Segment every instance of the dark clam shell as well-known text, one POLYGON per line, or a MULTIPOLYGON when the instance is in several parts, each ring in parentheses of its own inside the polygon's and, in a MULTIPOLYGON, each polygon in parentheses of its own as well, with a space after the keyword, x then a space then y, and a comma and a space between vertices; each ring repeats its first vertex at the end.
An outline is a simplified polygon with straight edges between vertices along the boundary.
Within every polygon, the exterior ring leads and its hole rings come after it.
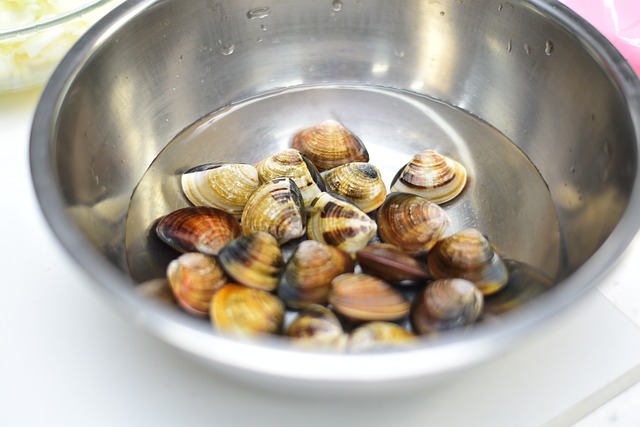
POLYGON ((356 253, 356 257, 363 272, 380 278, 391 283, 398 284, 412 284, 424 282, 432 278, 427 270, 426 266, 421 263, 393 244, 377 243, 365 247, 356 253))
POLYGON ((216 208, 196 206, 179 209, 163 217, 157 224, 155 230, 160 239, 175 249, 182 252, 199 252, 211 255, 217 255, 221 249, 229 242, 242 234, 242 229, 238 220, 231 214, 216 208))

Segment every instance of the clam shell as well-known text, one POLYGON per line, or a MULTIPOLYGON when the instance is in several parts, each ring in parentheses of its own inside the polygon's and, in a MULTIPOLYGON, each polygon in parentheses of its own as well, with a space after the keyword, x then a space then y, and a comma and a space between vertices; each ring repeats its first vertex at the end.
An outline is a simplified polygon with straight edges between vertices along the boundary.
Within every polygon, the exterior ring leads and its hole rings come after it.
POLYGON ((428 256, 428 266, 434 278, 464 278, 474 283, 485 297, 502 289, 508 283, 508 271, 503 261, 485 236, 477 230, 470 228, 458 232, 438 242, 428 256))
POLYGON ((383 241, 397 246, 412 255, 422 254, 430 250, 441 237, 450 224, 450 220, 446 212, 438 205, 419 196, 406 193, 390 193, 377 212, 377 221, 380 237, 383 241))
POLYGON ((315 126, 301 130, 294 135, 292 142, 292 148, 296 149, 306 156, 317 168, 321 172, 346 163, 353 162, 369 162, 369 156, 365 146, 359 138, 337 121, 331 120, 327 120, 315 126))
POLYGON ((380 321, 365 323, 352 331, 349 338, 348 346, 349 352, 362 352, 411 346, 417 342, 417 337, 411 332, 396 323, 380 321))
POLYGON ((378 321, 397 320, 406 316, 410 309, 409 303, 404 296, 390 285, 382 280, 366 274, 346 273, 335 278, 332 282, 329 294, 329 301, 335 311, 349 319, 357 321, 378 321))
POLYGON ((427 270, 426 266, 421 263, 393 244, 377 243, 365 247, 356 253, 356 258, 363 272, 380 278, 388 282, 396 284, 412 284, 424 282, 432 277, 427 270))
POLYGON ((166 274, 172 291, 178 304, 188 312, 200 316, 208 315, 213 294, 227 282, 227 277, 215 257, 196 252, 183 254, 169 263, 166 274))
POLYGON ((433 150, 424 150, 413 157, 397 174, 391 183, 391 191, 410 193, 423 197, 436 203, 444 203, 451 200, 460 194, 466 185, 467 177, 466 169, 458 162, 433 150))
POLYGON ((187 170, 182 174, 181 181, 183 191, 190 202, 197 206, 208 206, 221 209, 239 218, 250 195, 257 189, 260 184, 258 172, 253 165, 245 164, 233 164, 211 163, 187 170))
POLYGON ((238 337, 248 337, 263 334, 276 334, 280 332, 284 323, 285 309, 284 304, 277 297, 270 293, 262 290, 247 287, 237 284, 226 284, 214 294, 210 308, 210 316, 213 327, 221 333, 238 337))
POLYGON ((431 283, 416 295, 411 311, 411 321, 415 331, 420 334, 428 334, 465 326, 473 323, 481 316, 483 309, 483 295, 472 282, 464 279, 440 279, 431 283))
POLYGON ((157 224, 155 230, 160 239, 175 249, 182 252, 200 252, 211 255, 217 255, 222 247, 232 240, 241 235, 242 229, 237 219, 232 215, 217 208, 205 207, 187 207, 175 211, 162 218, 157 224))
POLYGON ((333 168, 322 173, 326 186, 326 191, 344 196, 366 213, 371 212, 378 208, 384 201, 387 194, 386 186, 382 180, 380 171, 373 164, 362 162, 352 162, 333 168))
POLYGON ((321 176, 314 165, 297 150, 293 149, 288 149, 284 151, 264 159, 256 166, 259 178, 263 182, 267 182, 277 178, 291 178, 295 182, 299 189, 306 206, 325 189, 325 185, 321 176))
POLYGON ((331 281, 340 274, 354 271, 354 262, 350 255, 340 249, 312 240, 307 240, 300 243, 287 263, 279 283, 278 294, 287 306, 295 309, 302 308, 314 303, 319 304, 326 304, 331 281))
POLYGON ((271 234, 281 244, 304 235, 305 231, 306 217, 303 200, 300 191, 294 181, 289 178, 278 178, 262 184, 250 197, 242 214, 241 221, 243 232, 247 235, 262 231, 271 234))
POLYGON ((349 253, 354 253, 365 246, 376 233, 377 225, 371 218, 354 205, 346 201, 341 200, 325 192, 313 201, 309 208, 309 217, 307 225, 307 234, 310 239, 335 246, 349 253))
POLYGON ((287 329, 286 336, 290 337, 293 344, 297 347, 316 350, 321 349, 342 351, 345 348, 348 336, 344 332, 342 325, 336 315, 326 307, 318 304, 311 304, 299 313, 287 329))
POLYGON ((243 236, 232 241, 221 250, 218 259, 225 272, 236 281, 246 286, 269 291, 276 289, 279 277, 284 267, 284 260, 279 245, 273 236, 264 232, 260 232, 247 236, 243 236))

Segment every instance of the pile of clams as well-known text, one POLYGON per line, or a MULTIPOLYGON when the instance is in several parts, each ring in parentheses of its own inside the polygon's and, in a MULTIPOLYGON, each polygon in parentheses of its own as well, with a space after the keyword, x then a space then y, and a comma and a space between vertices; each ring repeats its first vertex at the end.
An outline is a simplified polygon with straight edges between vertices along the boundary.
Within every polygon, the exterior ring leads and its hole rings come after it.
POLYGON ((468 177, 464 165, 433 150, 421 151, 400 168, 388 190, 377 167, 370 163, 366 147, 355 134, 336 121, 329 120, 294 134, 290 147, 255 164, 202 164, 181 174, 182 190, 192 205, 166 215, 156 223, 155 230, 160 240, 183 253, 167 266, 167 280, 177 304, 191 315, 207 317, 218 332, 238 337, 272 334, 284 335, 298 348, 358 352, 414 344, 418 335, 432 335, 477 322, 483 315, 485 297, 500 292, 508 280, 508 271, 499 253, 479 230, 467 229, 454 233, 447 232, 451 222, 443 206, 463 193, 468 177))

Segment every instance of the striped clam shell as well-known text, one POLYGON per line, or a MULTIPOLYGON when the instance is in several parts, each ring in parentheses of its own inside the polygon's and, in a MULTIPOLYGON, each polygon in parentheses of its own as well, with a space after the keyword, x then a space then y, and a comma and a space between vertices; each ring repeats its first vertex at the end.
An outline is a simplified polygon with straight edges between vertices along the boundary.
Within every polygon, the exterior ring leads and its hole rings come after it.
POLYGON ((508 271, 505 264, 486 237, 476 229, 470 228, 458 232, 438 242, 428 256, 428 267, 435 278, 462 278, 473 282, 483 295, 490 295, 504 288, 508 281, 508 271))
POLYGON ((369 162, 369 155, 362 141, 353 133, 340 123, 334 120, 327 120, 317 125, 307 128, 300 131, 295 134, 292 141, 292 148, 296 149, 306 156, 316 167, 321 172, 346 163, 353 162, 369 162))
POLYGON ((367 214, 354 205, 325 192, 316 198, 309 208, 309 216, 307 224, 307 233, 309 238, 341 249, 349 253, 354 253, 366 246, 370 239, 375 236, 377 225, 367 214))
POLYGON ((410 193, 423 197, 435 203, 444 203, 453 199, 460 194, 466 185, 467 177, 466 169, 458 162, 433 150, 424 150, 413 157, 397 174, 391 182, 391 191, 410 193))
POLYGON ((181 177, 182 190, 191 203, 197 206, 208 206, 218 208, 234 215, 239 218, 250 195, 259 187, 260 183, 258 172, 253 165, 236 163, 234 164, 212 163, 196 167, 185 171, 181 177))
POLYGON ((402 347, 406 347, 416 343, 417 337, 411 332, 405 328, 395 323, 383 321, 376 321, 366 323, 354 329, 349 336, 348 349, 351 352, 363 352, 368 351, 402 347))
POLYGON ((286 334, 294 345, 299 348, 312 349, 318 349, 340 351, 344 349, 348 338, 344 331, 341 323, 335 314, 325 306, 317 304, 312 304, 300 311, 287 329, 286 334))
POLYGON ((333 168, 322 173, 326 186, 328 192, 339 194, 350 200, 357 206, 366 213, 372 212, 380 206, 384 201, 387 194, 387 190, 385 184, 382 179, 381 174, 377 167, 369 163, 363 162, 352 162, 333 168))
POLYGON ((251 235, 237 238, 226 245, 219 253, 218 259, 225 272, 237 282, 250 287, 271 291, 276 289, 279 277, 284 267, 284 259, 280 248, 275 238, 269 234, 262 231, 251 235))
POLYGON ((377 220, 380 238, 385 242, 392 244, 412 255, 417 255, 429 251, 441 237, 450 224, 450 220, 447 214, 439 205, 419 196, 406 193, 390 193, 377 212, 377 220))
POLYGON ((155 230, 160 239, 175 249, 182 252, 200 252, 211 255, 217 255, 222 247, 242 233, 242 229, 237 219, 232 215, 219 209, 210 207, 187 207, 171 212, 160 220, 156 225, 155 230))
POLYGON ((294 181, 289 178, 277 178, 261 185, 250 197, 242 214, 241 221, 243 231, 246 236, 261 231, 271 234, 280 244, 305 235, 306 214, 301 193, 294 181))
POLYGON ((314 165, 301 154, 298 150, 292 149, 291 148, 266 158, 259 162, 256 166, 259 178, 263 183, 278 178, 291 178, 295 182, 299 189, 306 206, 310 204, 312 200, 325 190, 325 186, 321 176, 314 165))

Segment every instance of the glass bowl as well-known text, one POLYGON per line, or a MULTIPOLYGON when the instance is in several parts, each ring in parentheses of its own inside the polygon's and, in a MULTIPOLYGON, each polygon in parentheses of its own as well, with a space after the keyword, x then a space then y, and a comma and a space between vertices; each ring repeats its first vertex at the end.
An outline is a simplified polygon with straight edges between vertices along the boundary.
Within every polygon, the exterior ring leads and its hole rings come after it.
POLYGON ((125 0, 0 0, 0 93, 17 91, 36 87, 47 80, 60 60, 81 35, 105 14, 125 0))

